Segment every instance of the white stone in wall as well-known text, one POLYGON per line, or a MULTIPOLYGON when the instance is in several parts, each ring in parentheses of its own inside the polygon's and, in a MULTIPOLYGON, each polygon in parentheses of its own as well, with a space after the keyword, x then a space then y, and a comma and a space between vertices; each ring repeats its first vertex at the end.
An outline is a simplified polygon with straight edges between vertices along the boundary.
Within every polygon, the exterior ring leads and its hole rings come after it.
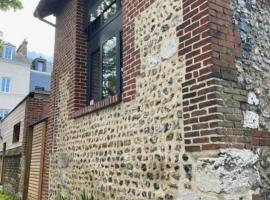
POLYGON ((205 158, 198 159, 195 170, 195 183, 198 189, 202 192, 211 192, 219 194, 235 194, 244 193, 256 188, 259 187, 259 183, 260 179, 259 175, 259 171, 256 169, 255 164, 258 160, 258 155, 249 150, 228 149, 226 150, 222 150, 217 156, 219 157, 205 158))
POLYGON ((244 123, 243 127, 246 128, 250 128, 255 129, 259 127, 259 115, 257 113, 250 111, 245 111, 243 112, 244 118, 244 123))
POLYGON ((154 66, 155 66, 160 62, 161 58, 159 53, 157 53, 150 55, 148 58, 148 63, 151 67, 154 66))
POLYGON ((252 105, 259 105, 259 100, 254 92, 249 92, 248 97, 248 103, 252 105))
POLYGON ((177 200, 217 200, 217 198, 215 197, 203 197, 199 194, 194 193, 190 192, 178 192, 176 199, 177 200))
POLYGON ((185 193, 179 192, 177 195, 176 200, 200 200, 200 198, 197 194, 191 193, 185 193))
POLYGON ((69 164, 69 160, 70 160, 68 155, 65 153, 58 153, 57 156, 57 163, 59 168, 67 168, 69 164))
POLYGON ((165 41, 161 47, 161 53, 160 51, 161 58, 165 60, 170 58, 177 52, 178 48, 177 44, 178 44, 177 40, 175 39, 170 39, 166 41, 165 41))

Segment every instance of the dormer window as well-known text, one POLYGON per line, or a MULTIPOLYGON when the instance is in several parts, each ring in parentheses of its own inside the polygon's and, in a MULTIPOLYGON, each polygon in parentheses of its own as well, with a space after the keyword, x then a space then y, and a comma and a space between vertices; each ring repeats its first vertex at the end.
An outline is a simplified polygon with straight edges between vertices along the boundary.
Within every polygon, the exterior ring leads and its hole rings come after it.
POLYGON ((44 72, 45 70, 45 63, 41 61, 40 60, 37 64, 37 71, 44 72))
POLYGON ((40 72, 46 72, 46 60, 41 58, 38 58, 34 60, 32 65, 32 69, 40 72))
POLYGON ((6 59, 12 60, 13 58, 13 54, 14 48, 10 46, 6 46, 4 49, 3 58, 6 59))

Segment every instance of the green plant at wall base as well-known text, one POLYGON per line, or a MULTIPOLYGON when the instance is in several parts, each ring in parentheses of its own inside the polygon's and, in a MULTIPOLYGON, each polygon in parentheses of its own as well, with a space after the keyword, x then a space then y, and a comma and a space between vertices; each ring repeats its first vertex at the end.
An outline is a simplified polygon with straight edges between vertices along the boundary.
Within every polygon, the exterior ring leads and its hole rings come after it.
POLYGON ((6 194, 2 193, 0 193, 0 200, 19 200, 19 198, 6 194))
POLYGON ((94 199, 93 195, 92 193, 90 197, 89 198, 86 194, 84 190, 81 196, 81 199, 79 197, 78 200, 95 200, 94 199))
MULTIPOLYGON (((80 197, 77 197, 77 200, 95 200, 93 194, 92 194, 89 196, 87 196, 85 192, 84 190, 80 197)), ((68 199, 64 197, 61 195, 57 195, 59 196, 55 199, 58 200, 66 200, 68 199)), ((0 199, 1 200, 1 197, 0 199)))
POLYGON ((66 200, 68 199, 59 194, 56 199, 57 200, 66 200))

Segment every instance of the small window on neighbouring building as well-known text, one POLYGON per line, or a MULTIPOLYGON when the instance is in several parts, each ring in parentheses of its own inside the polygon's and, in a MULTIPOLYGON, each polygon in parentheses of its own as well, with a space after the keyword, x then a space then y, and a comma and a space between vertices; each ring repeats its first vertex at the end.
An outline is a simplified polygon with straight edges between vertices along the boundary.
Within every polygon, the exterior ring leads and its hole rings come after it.
POLYGON ((0 109, 0 118, 3 119, 8 115, 9 110, 5 109, 0 109))
POLYGON ((15 125, 14 124, 13 133, 13 143, 15 143, 19 142, 20 136, 21 123, 20 122, 18 123, 15 125))
POLYGON ((46 60, 40 57, 41 58, 36 58, 32 63, 31 69, 37 71, 42 72, 46 72, 46 60))
POLYGON ((36 70, 41 72, 45 72, 45 63, 42 61, 38 61, 37 64, 36 70))
POLYGON ((7 59, 12 60, 13 56, 13 49, 15 48, 12 47, 8 47, 8 46, 4 48, 4 51, 3 58, 7 59))
POLYGON ((3 78, 0 78, 0 91, 3 92, 8 93, 10 90, 10 78, 5 77, 1 77, 3 78))

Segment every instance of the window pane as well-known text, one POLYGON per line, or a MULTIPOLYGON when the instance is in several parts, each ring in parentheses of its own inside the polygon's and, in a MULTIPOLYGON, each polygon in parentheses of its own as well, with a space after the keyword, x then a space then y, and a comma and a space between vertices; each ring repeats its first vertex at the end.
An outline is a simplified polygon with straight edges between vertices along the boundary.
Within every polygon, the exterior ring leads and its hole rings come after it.
POLYGON ((109 19, 116 14, 117 10, 117 4, 115 3, 113 4, 112 5, 112 6, 107 9, 104 13, 104 22, 105 22, 109 19))
POLYGON ((12 59, 12 53, 13 49, 10 47, 6 47, 5 50, 4 58, 8 59, 12 59))
POLYGON ((117 67, 116 58, 116 41, 117 41, 116 37, 114 37, 104 43, 102 50, 102 97, 104 98, 108 96, 112 96, 116 94, 117 94, 117 89, 116 70, 116 65, 117 67))
POLYGON ((0 109, 0 118, 2 119, 6 117, 9 111, 5 109, 0 109))
POLYGON ((2 78, 1 87, 1 91, 4 92, 9 92, 10 88, 10 79, 8 78, 2 78))
POLYGON ((38 62, 37 70, 41 72, 43 72, 43 68, 44 64, 43 62, 38 62))
POLYGON ((104 0, 100 2, 90 13, 90 22, 92 22, 96 20, 114 1, 115 3, 115 0, 104 0))
POLYGON ((101 74, 100 57, 100 51, 98 48, 98 50, 93 53, 92 52, 91 59, 91 72, 90 85, 91 93, 90 100, 94 100, 97 101, 101 99, 101 74))
POLYGON ((13 131, 13 143, 19 142, 20 136, 21 123, 20 122, 14 126, 13 131))

